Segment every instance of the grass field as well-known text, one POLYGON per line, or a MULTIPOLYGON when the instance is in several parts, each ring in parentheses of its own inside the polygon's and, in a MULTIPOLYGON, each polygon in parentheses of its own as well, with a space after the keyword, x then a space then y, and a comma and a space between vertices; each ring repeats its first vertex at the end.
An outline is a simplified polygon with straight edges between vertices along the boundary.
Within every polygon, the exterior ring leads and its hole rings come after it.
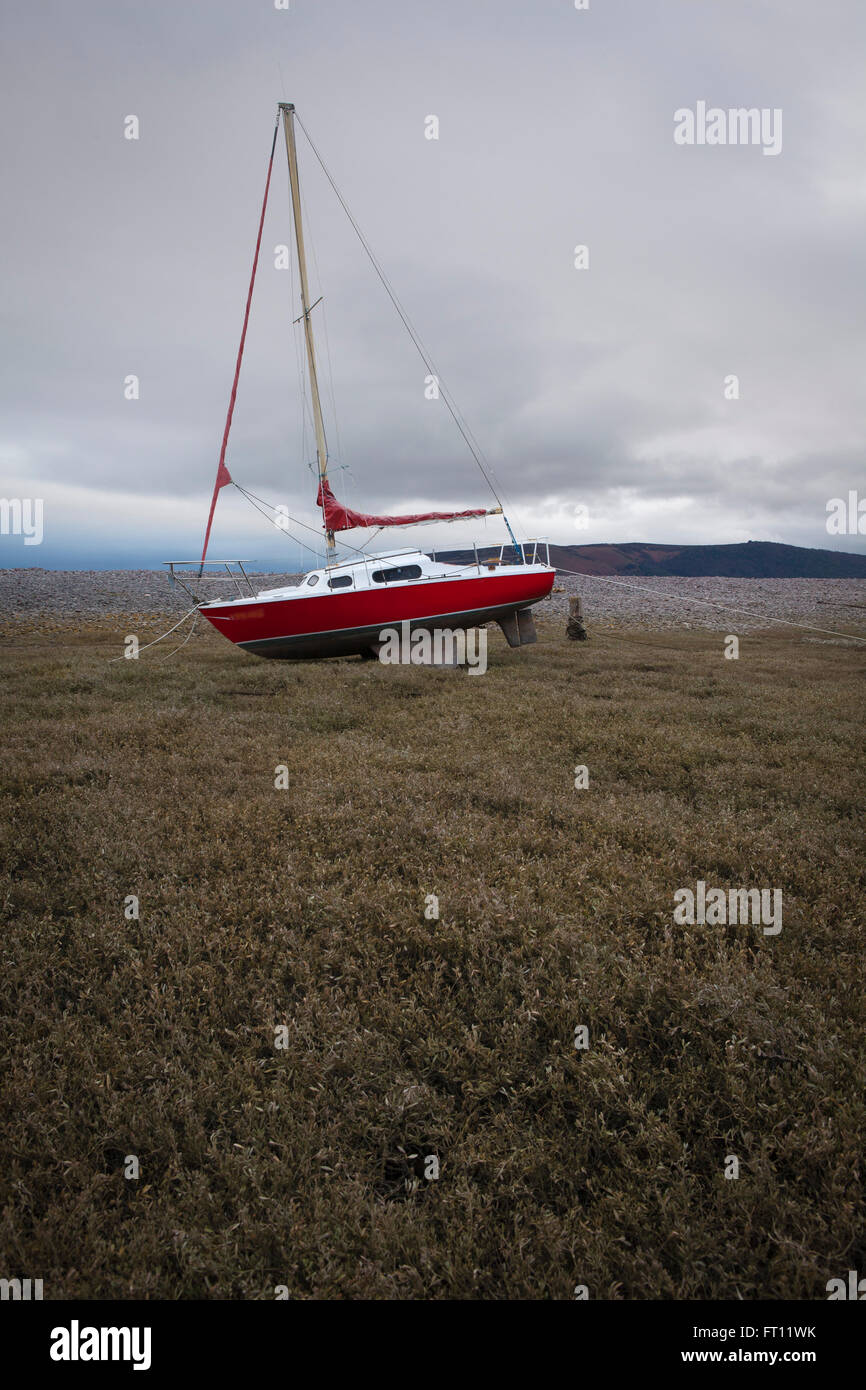
POLYGON ((578 645, 550 626, 535 647, 511 653, 494 633, 486 676, 349 661, 299 665, 261 662, 208 635, 162 663, 155 652, 109 664, 129 626, 108 624, 3 646, 3 1085, 0 1274, 44 1279, 44 1297, 272 1299, 280 1285, 294 1298, 567 1299, 583 1284, 593 1299, 826 1298, 826 1282, 866 1263, 862 1178, 864 1153, 862 719, 866 649, 807 642, 789 634, 743 638, 738 661, 723 660, 721 635, 597 635, 578 645), (675 925, 673 893, 702 879, 712 886, 781 888, 785 926, 775 937, 754 926, 675 925), (589 788, 574 788, 577 764, 588 767, 589 788), (274 788, 277 766, 288 767, 288 790, 274 788), (123 1176, 130 1154, 141 1163, 137 1180, 123 1176), (128 896, 139 898, 139 920, 124 916, 128 896), (438 897, 439 920, 424 916, 429 894, 438 897), (725 1178, 727 1156, 739 1158, 739 1178, 725 1178), (588 1028, 589 1048, 574 1047, 578 1026, 588 1028))

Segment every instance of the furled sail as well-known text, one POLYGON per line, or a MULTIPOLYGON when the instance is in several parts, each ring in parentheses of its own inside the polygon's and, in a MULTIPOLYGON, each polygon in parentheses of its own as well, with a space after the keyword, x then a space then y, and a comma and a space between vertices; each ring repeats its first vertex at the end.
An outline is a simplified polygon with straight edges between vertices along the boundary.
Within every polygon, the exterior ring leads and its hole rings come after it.
POLYGON ((430 521, 449 521, 500 513, 501 508, 478 508, 454 512, 433 512, 396 516, 370 515, 345 507, 337 501, 327 480, 322 480, 317 495, 317 504, 322 507, 326 529, 333 532, 359 528, 401 526, 430 521))

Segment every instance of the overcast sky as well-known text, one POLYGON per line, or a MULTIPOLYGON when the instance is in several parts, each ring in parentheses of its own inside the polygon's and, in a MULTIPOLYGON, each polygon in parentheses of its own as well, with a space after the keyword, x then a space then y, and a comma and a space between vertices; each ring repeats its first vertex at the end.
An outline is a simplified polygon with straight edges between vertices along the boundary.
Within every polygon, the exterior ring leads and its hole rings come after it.
MULTIPOLYGON (((827 501, 864 485, 866 8, 855 0, 594 0, 582 11, 570 0, 290 0, 150 0, 139 2, 6 4, 2 115, 2 496, 44 499, 44 543, 0 535, 0 564, 78 565, 149 564, 197 555, 217 464, 278 100, 292 100, 494 469, 514 525, 564 543, 631 540, 717 542, 763 539, 864 551, 866 535, 827 536, 827 501), (674 112, 698 106, 780 110, 781 152, 766 155, 760 145, 677 145, 674 112), (123 399, 128 375, 140 377, 140 400, 123 399), (139 117, 140 139, 124 139, 126 116, 139 117), (575 246, 589 247, 589 269, 575 269, 575 246), (429 115, 439 118, 439 140, 424 138, 429 115), (729 376, 739 378, 739 399, 725 399, 729 376)), ((424 399, 425 370, 300 132, 299 153, 318 342, 334 492, 351 506, 378 512, 492 504, 489 491, 442 402, 424 399)), ((296 273, 275 268, 274 247, 291 240, 285 147, 279 144, 228 462, 243 486, 315 526, 314 444, 299 386, 296 273)), ((231 488, 218 504, 211 554, 291 567, 297 552, 231 488)), ((399 533, 401 543, 447 544, 504 537, 500 521, 399 533)))

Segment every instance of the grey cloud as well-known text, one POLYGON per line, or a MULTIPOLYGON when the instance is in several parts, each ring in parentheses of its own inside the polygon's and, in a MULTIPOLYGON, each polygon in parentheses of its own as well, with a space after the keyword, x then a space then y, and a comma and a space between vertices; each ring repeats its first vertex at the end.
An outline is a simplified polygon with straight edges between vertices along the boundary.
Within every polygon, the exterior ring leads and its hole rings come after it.
MULTIPOLYGON (((0 233, 10 278, 4 293, 0 439, 10 480, 39 492, 71 484, 117 498, 118 528, 124 524, 124 496, 152 495, 170 517, 179 500, 208 502, 226 410, 276 101, 291 96, 514 504, 536 510, 544 497, 616 507, 620 540, 657 499, 687 499, 677 525, 705 537, 709 507, 726 540, 746 533, 823 546, 825 499, 862 484, 865 196, 858 163, 866 119, 860 72, 866 13, 851 0, 823 11, 805 0, 697 6, 687 0, 592 5, 590 12, 512 3, 297 3, 288 14, 224 0, 206 4, 155 0, 146 6, 47 4, 7 18, 8 79, 0 96, 7 212, 0 233), (783 108, 784 150, 773 160, 750 148, 676 148, 672 112, 697 101, 783 108), (120 122, 129 111, 141 116, 142 140, 124 142, 120 122), (741 400, 725 402, 721 382, 732 371, 741 378, 741 400), (441 140, 424 141, 423 120, 432 111, 441 117, 441 140), (141 375, 141 401, 123 401, 123 378, 141 375), (575 244, 590 245, 590 270, 573 269, 575 244)), ((304 197, 326 318, 318 321, 323 377, 331 359, 337 418, 325 393, 336 490, 370 509, 486 500, 482 481, 442 405, 423 400, 423 368, 302 139, 304 197)), ((289 275, 273 268, 273 245, 290 239, 284 152, 279 145, 229 464, 251 489, 312 513, 311 437, 303 445, 289 275)), ((97 556, 107 544, 104 529, 88 537, 78 525, 63 541, 97 556)), ((161 552, 158 523, 148 514, 141 540, 161 552)), ((864 538, 845 537, 841 548, 864 548, 864 538)))

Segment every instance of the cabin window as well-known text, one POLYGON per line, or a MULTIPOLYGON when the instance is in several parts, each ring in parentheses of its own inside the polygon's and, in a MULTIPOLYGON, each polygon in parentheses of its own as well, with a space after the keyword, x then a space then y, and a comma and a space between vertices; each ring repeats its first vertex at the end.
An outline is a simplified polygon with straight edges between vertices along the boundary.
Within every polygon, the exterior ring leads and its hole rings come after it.
POLYGON ((377 583, 385 583, 400 580, 416 579, 422 577, 421 567, 417 565, 407 565, 372 572, 372 580, 377 583))
POLYGON ((319 580, 319 574, 312 574, 307 580, 306 582, 308 586, 313 586, 317 584, 319 580))
POLYGON ((344 576, 337 576, 328 580, 328 584, 331 589, 343 588, 352 586, 353 581, 351 576, 346 575, 344 576))

